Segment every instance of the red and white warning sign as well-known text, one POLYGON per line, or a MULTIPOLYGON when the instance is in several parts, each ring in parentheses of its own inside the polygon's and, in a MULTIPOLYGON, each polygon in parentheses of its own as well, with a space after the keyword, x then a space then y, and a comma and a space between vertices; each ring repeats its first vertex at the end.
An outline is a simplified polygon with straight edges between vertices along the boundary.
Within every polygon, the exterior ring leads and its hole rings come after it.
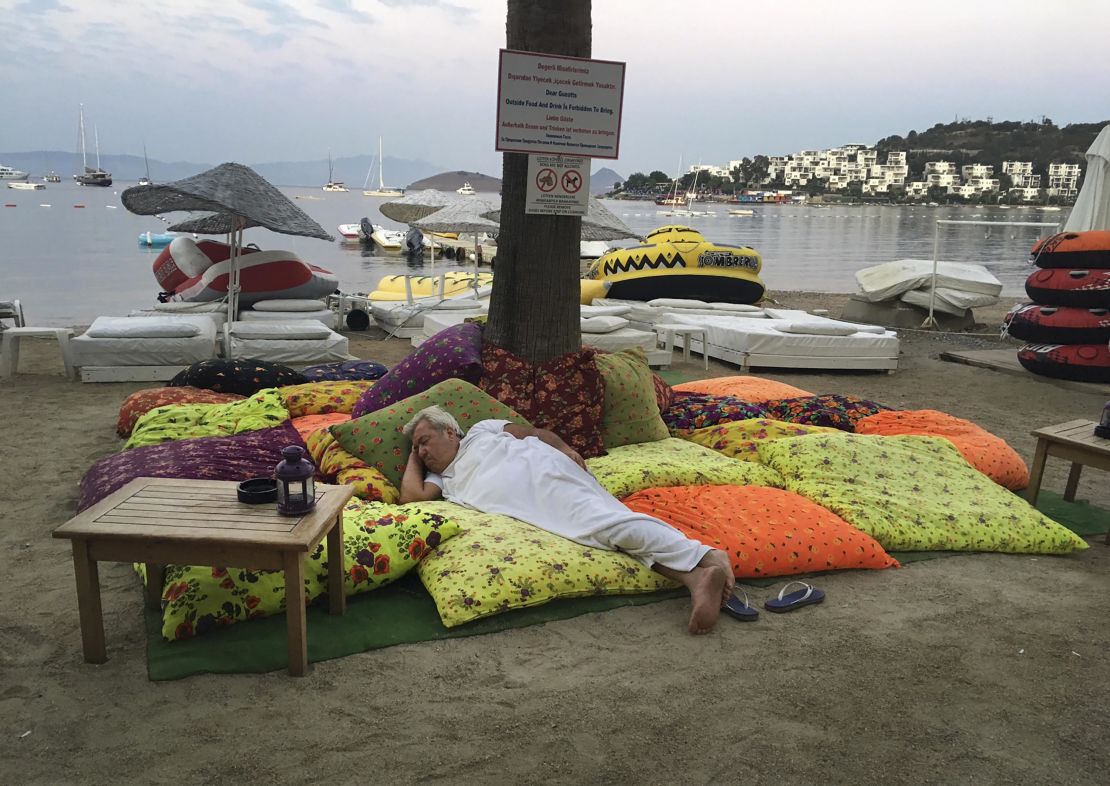
POLYGON ((529 214, 568 215, 585 215, 588 209, 590 157, 538 154, 530 154, 529 158, 528 181, 525 212, 529 214))

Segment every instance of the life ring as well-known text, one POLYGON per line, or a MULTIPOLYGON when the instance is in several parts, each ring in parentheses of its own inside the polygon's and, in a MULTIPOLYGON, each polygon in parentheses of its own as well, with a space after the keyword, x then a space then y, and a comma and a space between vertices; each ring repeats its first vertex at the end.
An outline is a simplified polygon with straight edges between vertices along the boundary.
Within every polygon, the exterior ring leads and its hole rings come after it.
POLYGON ((1073 344, 1104 343, 1110 341, 1110 310, 1103 308, 1085 309, 1074 307, 1045 306, 1036 304, 1028 304, 1015 307, 1005 317, 1007 333, 1013 337, 1027 342, 1073 344))
POLYGON ((1026 280, 1025 289, 1030 298, 1037 303, 1047 305, 1070 306, 1089 308, 1110 307, 1110 269, 1068 269, 1056 268, 1035 270, 1026 280))
POLYGON ((1110 347, 1105 343, 1100 344, 1074 344, 1070 345, 1036 344, 1026 344, 1018 350, 1018 362, 1030 372, 1047 377, 1087 382, 1110 382, 1110 347))
POLYGON ((1093 268, 1103 269, 1110 268, 1110 232, 1102 229, 1082 232, 1063 232, 1037 242, 1033 247, 1030 259, 1039 268, 1066 268, 1070 269, 1093 268))

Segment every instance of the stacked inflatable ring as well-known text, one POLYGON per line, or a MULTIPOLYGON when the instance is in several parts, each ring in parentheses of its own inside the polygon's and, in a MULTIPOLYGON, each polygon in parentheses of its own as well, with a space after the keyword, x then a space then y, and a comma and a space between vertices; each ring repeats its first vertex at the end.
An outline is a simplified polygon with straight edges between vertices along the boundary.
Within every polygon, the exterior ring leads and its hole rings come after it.
POLYGON ((1034 373, 1055 378, 1093 382, 1110 382, 1110 231, 1064 232, 1040 241, 1033 247, 1031 261, 1039 268, 1028 277, 1025 288, 1033 303, 1016 306, 1006 316, 1006 329, 1009 335, 1028 342, 1018 350, 1018 359, 1022 366, 1034 373))

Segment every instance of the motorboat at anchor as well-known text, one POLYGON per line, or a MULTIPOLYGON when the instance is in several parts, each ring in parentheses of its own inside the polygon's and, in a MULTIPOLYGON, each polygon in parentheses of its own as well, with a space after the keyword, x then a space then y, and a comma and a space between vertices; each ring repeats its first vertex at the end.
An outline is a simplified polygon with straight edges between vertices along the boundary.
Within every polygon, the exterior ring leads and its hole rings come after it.
POLYGON ((469 182, 464 182, 463 186, 457 189, 456 188, 456 193, 460 195, 468 196, 475 195, 477 192, 476 191, 469 182))
POLYGON ((6 184, 8 189, 25 190, 41 190, 45 189, 45 185, 42 183, 36 183, 24 181, 11 181, 6 184))
POLYGON ((28 173, 9 166, 0 165, 0 180, 11 180, 16 181, 28 179, 28 173))

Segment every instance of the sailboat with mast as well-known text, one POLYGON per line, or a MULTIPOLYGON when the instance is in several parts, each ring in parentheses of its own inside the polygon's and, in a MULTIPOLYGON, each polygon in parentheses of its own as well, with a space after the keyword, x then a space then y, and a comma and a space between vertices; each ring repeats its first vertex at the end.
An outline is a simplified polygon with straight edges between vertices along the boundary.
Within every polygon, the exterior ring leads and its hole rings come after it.
POLYGON ((87 157, 85 127, 82 103, 79 110, 79 127, 83 172, 79 174, 74 175, 74 179, 78 184, 86 186, 98 186, 107 187, 112 185, 112 177, 110 173, 102 169, 100 162, 98 136, 98 132, 94 124, 94 140, 96 155, 96 169, 88 167, 87 157))
POLYGON ((403 190, 392 188, 387 188, 384 183, 383 163, 382 152, 382 137, 379 137, 378 167, 379 175, 379 189, 363 190, 363 195, 367 196, 386 197, 395 197, 403 195, 403 190))
POLYGON ((333 160, 329 151, 328 160, 329 174, 327 183, 321 189, 326 192, 347 192, 349 191, 344 182, 333 180, 333 160))
POLYGON ((144 153, 144 157, 145 175, 139 179, 137 186, 148 186, 152 185, 152 181, 150 179, 149 164, 146 147, 145 148, 145 141, 143 145, 144 153))

